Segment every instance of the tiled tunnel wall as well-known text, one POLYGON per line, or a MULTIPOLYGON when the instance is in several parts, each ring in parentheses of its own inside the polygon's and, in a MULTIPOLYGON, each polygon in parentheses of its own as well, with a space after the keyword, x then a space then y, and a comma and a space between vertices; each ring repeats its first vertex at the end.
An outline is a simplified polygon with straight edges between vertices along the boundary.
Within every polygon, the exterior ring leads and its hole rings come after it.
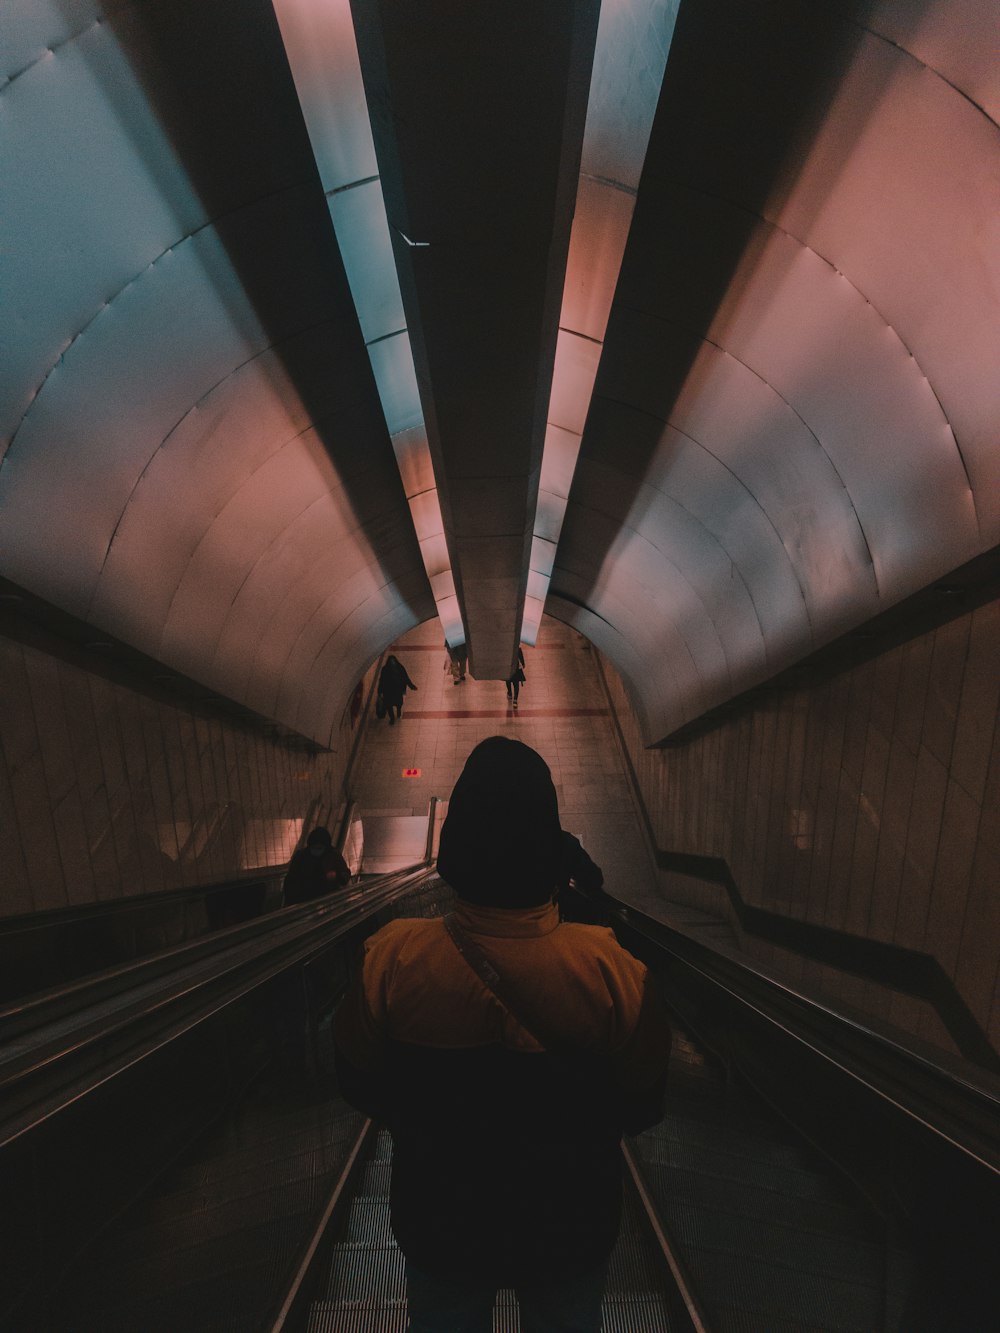
MULTIPOLYGON (((810 922, 934 955, 996 1049, 1000 1046, 1000 606, 996 601, 826 679, 776 689, 708 731, 672 748, 646 750, 624 687, 609 663, 602 665, 659 849, 725 859, 746 903, 810 922)), ((799 959, 749 935, 744 946, 770 965, 838 988, 840 998, 938 1043, 941 1027, 927 1004, 799 959)), ((718 886, 677 877, 672 887, 719 914, 730 911, 728 897, 718 886)))
POLYGON ((0 917, 229 880, 255 868, 287 862, 305 819, 334 826, 342 807, 344 775, 355 734, 347 699, 336 752, 312 754, 220 716, 201 716, 182 705, 148 695, 16 640, 0 637, 0 865, 0 917))

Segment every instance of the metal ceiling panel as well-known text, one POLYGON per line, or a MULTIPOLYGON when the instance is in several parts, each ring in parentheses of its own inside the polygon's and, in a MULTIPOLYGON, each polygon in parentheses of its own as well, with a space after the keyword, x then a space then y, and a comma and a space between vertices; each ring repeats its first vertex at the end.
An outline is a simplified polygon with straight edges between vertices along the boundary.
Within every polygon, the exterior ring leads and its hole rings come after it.
MULTIPOLYGON (((708 455, 685 439, 667 436, 677 483, 674 496, 645 486, 634 498, 626 480, 610 469, 581 462, 581 485, 600 498, 601 508, 590 508, 587 520, 592 542, 608 550, 599 577, 601 589, 612 588, 624 604, 628 586, 645 626, 639 633, 640 644, 657 660, 656 642, 663 620, 676 620, 687 639, 722 645, 724 661, 710 648, 698 656, 712 690, 726 689, 737 666, 756 674, 767 665, 768 655, 794 632, 802 633, 807 614, 795 573, 777 537, 749 495, 708 455), (760 566, 744 573, 740 564, 754 540, 760 566), (679 616, 679 606, 686 605, 686 616, 679 616)), ((587 546, 564 543, 559 550, 559 587, 570 559, 578 571, 587 568, 587 546)))
POLYGON ((377 176, 377 164, 367 114, 351 14, 347 0, 273 0, 323 187, 329 195, 377 176))
MULTIPOLYGON (((567 276, 560 319, 561 329, 560 342, 568 331, 598 343, 603 340, 631 223, 635 200, 634 190, 624 190, 615 181, 597 180, 581 174, 578 190, 567 267, 567 276)), ((585 416, 589 390, 580 411, 585 416)))
MULTIPOLYGON (((769 219, 806 243, 848 279, 891 330, 937 397, 974 489, 982 540, 988 546, 1000 541, 1000 455, 996 448, 996 423, 1000 418, 1000 327, 995 276, 1000 245, 1000 217, 995 190, 987 184, 995 171, 999 127, 972 99, 909 53, 869 35, 861 43, 796 180, 768 210, 769 219), (857 127, 858 108, 866 109, 862 130, 857 127)), ((992 29, 993 104, 995 108, 1000 60, 1000 7, 979 5, 978 29, 992 29)), ((931 6, 925 12, 932 32, 948 11, 952 23, 938 27, 939 40, 946 30, 959 39, 956 59, 965 60, 966 41, 949 6, 931 6)), ((917 36, 925 31, 923 23, 913 23, 917 36)))
POLYGON ((943 70, 980 89, 985 70, 961 32, 960 13, 981 33, 994 25, 982 3, 816 7, 792 0, 752 9, 729 0, 707 0, 695 7, 682 5, 553 576, 553 588, 619 629, 656 667, 631 679, 652 728, 680 726, 723 698, 724 673, 705 650, 711 620, 726 651, 731 693, 746 688, 995 544, 1000 485, 996 424, 1000 417, 1000 222, 989 183, 1000 165, 998 127, 943 70), (700 582, 713 551, 725 554, 760 623, 753 633, 735 618, 747 604, 700 582), (696 600, 649 555, 653 548, 700 594, 696 600), (658 609, 643 624, 628 603, 658 609))
POLYGON ((374 180, 338 192, 329 197, 329 206, 365 341, 370 345, 374 339, 392 338, 405 330, 405 320, 394 263, 383 197, 379 182, 374 180))
MULTIPOLYGON (((283 451, 309 450, 311 444, 318 471, 333 472, 321 446, 311 441, 310 417, 275 349, 271 349, 238 368, 185 415, 151 459, 123 509, 91 603, 91 616, 99 623, 115 622, 116 634, 154 656, 162 651, 161 634, 174 594, 204 535, 249 479, 283 451), (142 595, 137 597, 136 572, 146 566, 142 595)), ((333 340, 325 348, 310 335, 303 339, 319 372, 325 371, 333 340)))
POLYGON ((48 3, 44 0, 6 0, 0 20, 0 70, 4 81, 15 78, 29 67, 95 24, 107 6, 94 0, 67 0, 63 3, 48 3))
POLYGON ((1000 84, 997 79, 997 59, 1000 48, 1000 9, 990 0, 951 0, 946 4, 900 3, 896 0, 878 0, 867 9, 865 21, 869 28, 915 61, 922 63, 959 91, 976 107, 980 107, 991 120, 1000 123, 1000 84))
POLYGON ((320 739, 332 735, 353 682, 384 644, 437 607, 448 637, 461 638, 466 610, 476 674, 505 675, 519 627, 538 623, 551 570, 550 608, 607 652, 629 682, 652 741, 1000 541, 1000 220, 995 189, 1000 170, 1000 17, 994 0, 691 0, 604 0, 589 98, 597 3, 356 0, 365 85, 348 0, 165 0, 97 6, 89 0, 11 0, 0 12, 0 158, 7 228, 0 411, 0 574, 219 690, 320 739), (383 211, 368 106, 387 186, 383 211))
POLYGON ((264 0, 166 0, 156 5, 20 4, 4 7, 4 36, 16 29, 13 75, 0 89, 5 128, 2 166, 13 262, 5 282, 3 430, 11 442, 0 466, 4 574, 46 599, 238 700, 280 700, 278 718, 313 736, 333 734, 354 681, 391 635, 433 613, 433 604, 358 323, 272 9, 264 0), (335 653, 339 665, 321 691, 312 676, 319 651, 335 653), (266 640, 264 678, 251 667, 266 640), (321 695, 327 713, 309 715, 321 695))
POLYGON ((423 429, 423 417, 408 336, 403 332, 388 336, 369 346, 368 350, 382 402, 386 423, 391 435, 423 429))
MULTIPOLYGON (((130 71, 127 58, 109 27, 92 23, 77 37, 56 45, 1 89, 5 133, 0 138, 0 178, 3 182, 5 242, 9 257, 4 273, 3 376, 0 385, 0 451, 6 448, 46 380, 83 331, 174 245, 206 223, 205 209, 185 174, 173 167, 171 147, 130 71), (170 191, 156 189, 157 156, 172 174, 170 191)), ((12 38, 18 32, 17 15, 5 11, 1 20, 12 38)), ((50 13, 56 7, 39 4, 38 14, 50 13)))

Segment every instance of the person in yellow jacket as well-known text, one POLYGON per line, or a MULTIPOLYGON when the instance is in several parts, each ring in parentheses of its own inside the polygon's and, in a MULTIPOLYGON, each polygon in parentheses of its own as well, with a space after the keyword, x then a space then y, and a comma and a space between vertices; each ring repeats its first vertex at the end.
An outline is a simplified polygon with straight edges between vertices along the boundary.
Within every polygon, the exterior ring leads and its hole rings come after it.
POLYGON ((523 1333, 597 1333, 608 1259, 616 1238, 621 1208, 620 1137, 661 1119, 670 1039, 669 1024, 644 967, 604 927, 560 922, 554 900, 564 849, 555 790, 542 756, 521 742, 493 736, 473 749, 452 794, 441 836, 438 871, 459 897, 450 918, 393 920, 367 940, 362 971, 336 1013, 334 1036, 341 1088, 347 1099, 387 1125, 392 1134, 391 1224, 406 1261, 410 1333, 490 1333, 496 1289, 513 1285, 519 1298, 523 1333))

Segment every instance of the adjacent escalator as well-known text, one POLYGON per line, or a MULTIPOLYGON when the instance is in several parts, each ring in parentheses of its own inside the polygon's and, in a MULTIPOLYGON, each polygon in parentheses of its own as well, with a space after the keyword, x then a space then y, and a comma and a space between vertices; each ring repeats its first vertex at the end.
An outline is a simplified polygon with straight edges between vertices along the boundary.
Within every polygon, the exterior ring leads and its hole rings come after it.
MULTIPOLYGON (((115 1072, 75 1097, 69 1084, 61 1107, 10 1138, 0 1160, 7 1207, 0 1328, 16 1333, 167 1333, 294 1333, 392 1333, 405 1328, 403 1265, 388 1226, 389 1140, 376 1126, 361 1144, 364 1119, 337 1097, 328 1024, 362 938, 392 914, 439 915, 450 907, 450 891, 427 871, 392 889, 371 885, 344 909, 291 910, 266 928, 240 927, 210 983, 200 1019, 191 1015, 152 1036, 151 1015, 138 1014, 142 1059, 111 1049, 115 1072)), ((626 1209, 608 1284, 604 1333, 986 1333, 1000 1304, 989 1251, 1000 1229, 997 1088, 917 1059, 715 951, 607 899, 603 905, 624 942, 656 971, 676 1021, 666 1116, 660 1125, 626 1141, 626 1209)), ((519 1329, 515 1296, 502 1292, 495 1313, 495 1333, 519 1329)), ((185 980, 153 1006, 168 1009, 215 956, 186 964, 185 980)), ((49 1025, 58 1035, 74 1018, 64 998, 49 1025)))

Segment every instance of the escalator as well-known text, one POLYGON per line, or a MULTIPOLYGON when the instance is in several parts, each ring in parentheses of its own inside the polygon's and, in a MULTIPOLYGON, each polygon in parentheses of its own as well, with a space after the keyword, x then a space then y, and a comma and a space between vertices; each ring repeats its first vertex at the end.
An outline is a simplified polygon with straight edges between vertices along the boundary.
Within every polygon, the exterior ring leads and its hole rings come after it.
MULTIPOLYGON (((449 892, 426 866, 370 882, 337 905, 284 910, 268 922, 243 924, 196 959, 187 950, 129 980, 121 1010, 110 977, 93 1000, 91 1061, 71 1054, 80 1013, 63 998, 34 1030, 22 1014, 0 1070, 8 1100, 0 1162, 5 1210, 0 1328, 11 1333, 207 1333, 293 1330, 390 1333, 406 1328, 401 1259, 388 1228, 389 1138, 338 1098, 330 1062, 329 1016, 363 937, 391 915, 438 915, 449 908, 449 892), (69 1064, 55 1082, 42 1076, 61 1032, 69 1064), (44 1028, 50 1045, 29 1046, 44 1028)), ((994 1330, 1000 1302, 991 1254, 1000 1233, 998 1122, 1000 1087, 989 1075, 944 1066, 845 1020, 728 956, 604 897, 601 906, 626 944, 655 970, 676 1021, 666 1119, 626 1142, 626 1208, 605 1304, 605 1333, 933 1333, 994 1330)), ((502 1292, 494 1316, 497 1333, 519 1329, 514 1294, 502 1292)))
MULTIPOLYGON (((868 1201, 819 1153, 685 1031, 677 1030, 672 1050, 667 1115, 661 1124, 626 1141, 625 1205, 619 1241, 612 1256, 603 1313, 604 1333, 723 1333, 898 1330, 912 1267, 905 1249, 891 1243, 868 1201)), ((402 1333, 405 1329, 404 1264, 389 1230, 388 1179, 392 1143, 385 1131, 369 1125, 345 1191, 345 1206, 326 1234, 306 1300, 299 1291, 293 1317, 283 1326, 315 1333, 402 1333)), ((494 1311, 494 1333, 519 1333, 515 1293, 500 1291, 494 1311)))

